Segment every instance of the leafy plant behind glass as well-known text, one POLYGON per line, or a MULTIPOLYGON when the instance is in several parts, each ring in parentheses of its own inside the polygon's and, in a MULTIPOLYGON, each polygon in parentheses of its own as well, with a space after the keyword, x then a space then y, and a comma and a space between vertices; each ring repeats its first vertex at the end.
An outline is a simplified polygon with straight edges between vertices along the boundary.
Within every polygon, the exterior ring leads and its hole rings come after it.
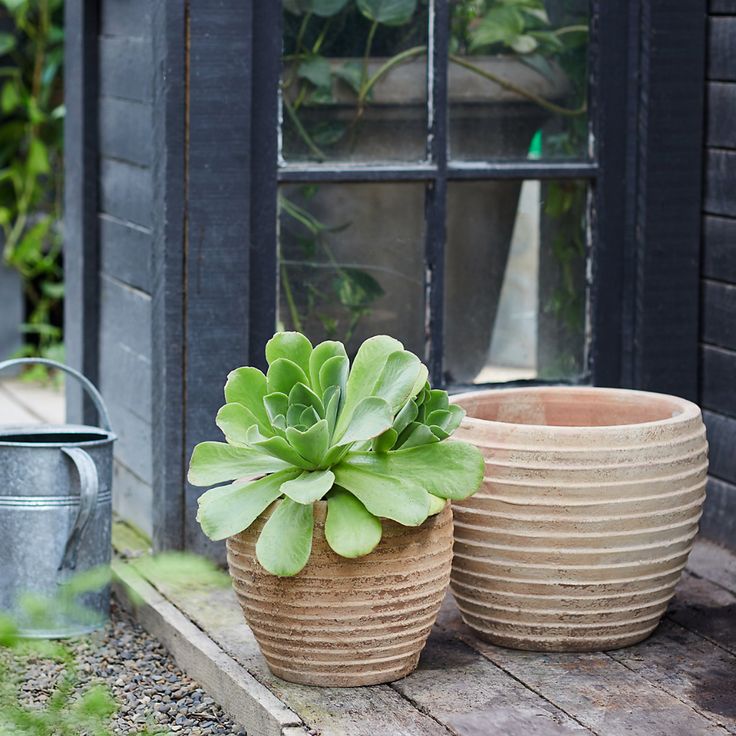
MULTIPOLYGON (((423 34, 428 24, 428 2, 415 0, 284 0, 285 19, 282 97, 285 112, 284 133, 288 150, 302 148, 308 156, 319 161, 327 159, 329 150, 349 136, 354 142, 376 83, 397 66, 427 53, 423 34), (354 95, 354 116, 348 122, 303 115, 304 111, 335 103, 337 93, 354 95)), ((569 156, 580 150, 587 134, 586 105, 586 71, 587 15, 575 9, 576 3, 562 2, 563 10, 550 19, 543 0, 451 0, 450 61, 565 119, 545 145, 545 153, 569 156), (564 68, 572 87, 573 107, 563 107, 517 85, 472 61, 472 55, 513 55, 544 74, 552 74, 554 63, 564 68)), ((363 269, 341 268, 329 248, 330 235, 340 229, 326 226, 310 212, 307 203, 300 207, 282 195, 280 202, 281 221, 285 230, 280 238, 280 284, 288 309, 290 326, 301 332, 315 315, 320 321, 326 337, 349 340, 361 318, 369 314, 373 303, 384 293, 379 283, 363 269), (294 293, 292 269, 298 264, 302 270, 302 295, 294 293), (343 306, 344 319, 325 313, 321 306, 336 302, 343 306), (325 254, 337 277, 331 280, 325 278, 325 266, 316 259, 319 253, 325 254), (299 257, 294 254, 294 240, 302 245, 299 257), (292 237, 300 228, 306 228, 309 234, 292 237)), ((572 293, 563 285, 556 301, 568 315, 576 309, 580 295, 572 293)), ((565 251, 561 257, 570 261, 574 255, 565 251)), ((565 244, 557 244, 556 251, 569 250, 565 244)), ((311 197, 319 187, 312 186, 311 197)))
POLYGON ((206 536, 216 541, 245 531, 280 498, 260 533, 256 546, 257 561, 271 574, 293 577, 307 564, 311 553, 314 520, 312 504, 323 499, 327 501, 325 540, 336 554, 352 559, 370 553, 382 539, 382 517, 406 526, 417 526, 444 509, 447 499, 464 499, 476 491, 483 479, 484 459, 476 448, 463 442, 446 442, 465 415, 460 407, 449 404, 447 393, 429 388, 426 367, 399 342, 387 336, 376 336, 363 342, 351 367, 343 344, 326 340, 313 348, 307 337, 295 332, 279 332, 266 344, 267 374, 248 366, 231 371, 225 386, 226 403, 217 414, 216 422, 227 442, 203 442, 195 447, 190 461, 189 482, 198 487, 219 484, 200 496, 197 518, 206 536))
POLYGON ((0 0, 0 159, 0 224, 3 234, 3 261, 22 274, 26 299, 29 306, 27 321, 21 328, 29 337, 22 354, 59 357, 61 342, 60 313, 64 290, 61 261, 61 236, 59 225, 61 218, 63 127, 64 114, 62 84, 63 46, 63 0, 0 0))

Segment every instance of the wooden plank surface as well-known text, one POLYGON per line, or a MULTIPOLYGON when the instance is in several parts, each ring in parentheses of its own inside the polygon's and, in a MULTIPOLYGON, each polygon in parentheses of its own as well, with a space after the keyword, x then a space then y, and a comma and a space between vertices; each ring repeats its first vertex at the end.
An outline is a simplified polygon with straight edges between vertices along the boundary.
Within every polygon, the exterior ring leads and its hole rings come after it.
POLYGON ((654 636, 637 646, 610 652, 609 656, 657 687, 681 701, 716 725, 721 725, 731 733, 736 733, 736 695, 733 688, 736 675, 736 657, 667 618, 660 626, 654 636))
POLYGON ((701 338, 703 342, 733 350, 736 350, 736 286, 719 281, 703 280, 702 285, 703 311, 703 320, 701 338))
POLYGON ((642 675, 635 672, 605 653, 567 654, 524 652, 503 649, 477 639, 464 626, 457 611, 446 609, 441 625, 457 633, 460 638, 514 678, 520 681, 595 733, 613 736, 652 736, 658 734, 673 736, 686 736, 726 734, 726 730, 696 711, 688 704, 647 681, 642 675))
POLYGON ((591 732, 554 705, 511 678, 500 668, 446 630, 435 628, 423 653, 418 669, 409 677, 394 683, 393 688, 422 710, 449 728, 452 733, 461 736, 482 736, 496 733, 508 736, 553 736, 557 734, 587 734, 591 732))
POLYGON ((736 15, 736 0, 710 0, 708 10, 710 14, 717 14, 736 15))
POLYGON ((117 459, 113 463, 113 509, 117 515, 150 537, 152 533, 153 492, 151 484, 138 476, 117 459))
POLYGON ((734 377, 736 377, 736 351, 719 348, 714 346, 704 345, 702 349, 701 372, 701 398, 700 402, 703 407, 712 411, 736 418, 736 391, 734 391, 734 377))
MULTIPOLYGON (((732 686, 736 673, 736 619, 733 615, 736 596, 727 589, 736 587, 736 557, 713 544, 698 542, 667 618, 651 638, 636 646, 608 653, 576 654, 544 654, 503 649, 477 640, 462 623, 453 601, 448 597, 415 673, 389 686, 349 689, 309 688, 288 683, 271 676, 230 590, 177 586, 148 570, 155 588, 189 624, 208 635, 215 647, 267 689, 313 733, 358 736, 428 734, 466 736, 552 736, 556 734, 593 733, 602 736, 710 736, 736 733, 736 692, 732 686)), ((284 726, 283 736, 305 733, 301 723, 284 726)), ((167 641, 178 639, 169 631, 163 630, 167 641)), ((199 661, 190 664, 208 672, 199 661)))
POLYGON ((736 485, 736 418, 728 417, 712 411, 704 410, 703 417, 707 431, 707 437, 709 445, 709 472, 720 479, 736 485))
POLYGON ((736 595, 704 578, 686 573, 678 589, 678 594, 668 610, 667 617, 687 629, 714 643, 732 654, 736 654, 736 595))
POLYGON ((112 37, 104 36, 99 38, 99 88, 101 94, 150 104, 153 98, 152 71, 152 45, 150 39, 123 37, 112 37))
MULTIPOLYGON (((237 0, 197 0, 189 5, 187 46, 190 59, 187 153, 188 160, 186 269, 185 280, 179 287, 187 293, 184 342, 188 351, 181 370, 185 371, 186 406, 184 446, 180 450, 186 458, 197 443, 214 437, 213 418, 223 401, 222 389, 228 372, 248 362, 250 274, 250 170, 251 124, 250 84, 252 4, 237 0)), ((195 521, 199 490, 187 485, 184 514, 186 549, 222 560, 223 544, 214 544, 205 538, 195 521)), ((253 320, 261 319, 261 312, 253 315, 253 320)), ((180 407, 171 407, 179 417, 180 407)))
POLYGON ((720 16, 722 17, 711 17, 708 26, 708 55, 707 76, 708 80, 736 81, 736 17, 720 16))
POLYGON ((703 516, 700 522, 702 533, 710 539, 732 548, 736 548, 736 485, 712 476, 708 480, 706 499, 703 516))
POLYGON ((128 37, 150 37, 151 29, 151 8, 149 0, 101 0, 100 5, 100 33, 104 35, 128 37))
POLYGON ((733 195, 733 172, 736 168, 736 151, 724 149, 706 149, 705 162, 705 189, 703 211, 709 214, 736 217, 736 199, 733 195))
POLYGON ((288 683, 272 675, 259 651, 255 638, 244 622, 240 608, 232 591, 182 590, 162 580, 155 580, 156 588, 203 630, 230 656, 302 718, 307 726, 315 728, 321 736, 374 736, 388 732, 393 736, 447 736, 447 730, 433 719, 417 710, 397 692, 387 685, 358 688, 315 688, 288 683))
POLYGON ((151 355, 151 297, 145 293, 105 275, 101 279, 102 308, 100 318, 100 341, 107 343, 118 343, 126 346, 129 350, 145 359, 151 355))
POLYGON ((150 229, 128 223, 106 214, 99 214, 99 224, 101 271, 115 279, 149 294, 151 293, 153 252, 152 235, 150 229))
POLYGON ((101 155, 126 161, 141 166, 150 166, 152 161, 152 142, 151 138, 152 104, 106 96, 102 96, 99 101, 99 142, 101 155))
POLYGON ((707 127, 706 142, 708 146, 724 148, 736 148, 736 82, 709 82, 706 86, 707 103, 706 123, 707 127))
POLYGON ((114 159, 100 159, 100 211, 136 225, 148 228, 152 227, 152 175, 149 169, 114 159))
POLYGON ((704 252, 703 265, 703 276, 710 278, 736 283, 736 219, 731 218, 706 215, 703 219, 703 248, 704 252))
POLYGON ((736 554, 728 553, 722 546, 700 539, 693 549, 688 560, 687 567, 688 571, 698 577, 704 578, 736 594, 736 554))

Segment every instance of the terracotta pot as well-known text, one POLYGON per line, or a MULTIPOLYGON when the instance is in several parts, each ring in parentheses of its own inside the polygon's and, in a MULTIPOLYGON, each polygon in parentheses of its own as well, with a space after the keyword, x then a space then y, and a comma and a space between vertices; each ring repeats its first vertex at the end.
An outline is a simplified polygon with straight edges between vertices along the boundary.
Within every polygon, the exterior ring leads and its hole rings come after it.
POLYGON ((383 519, 383 538, 376 550, 367 556, 353 560, 340 557, 329 548, 324 537, 325 502, 315 504, 315 527, 311 557, 306 567, 293 578, 278 578, 266 572, 255 560, 255 543, 270 511, 245 531, 227 540, 228 561, 234 587, 245 616, 273 673, 286 680, 303 684, 336 687, 351 687, 389 682, 406 676, 415 669, 449 583, 452 554, 452 513, 449 504, 442 513, 413 529, 383 519))
POLYGON ((468 393, 452 399, 467 410, 467 416, 455 437, 477 445, 486 456, 486 477, 477 495, 455 505, 455 551, 451 587, 465 622, 481 637, 501 646, 542 651, 589 651, 615 649, 639 642, 654 631, 672 596, 696 534, 704 500, 707 469, 707 445, 700 410, 695 404, 675 397, 627 390, 572 387, 542 387, 468 393))

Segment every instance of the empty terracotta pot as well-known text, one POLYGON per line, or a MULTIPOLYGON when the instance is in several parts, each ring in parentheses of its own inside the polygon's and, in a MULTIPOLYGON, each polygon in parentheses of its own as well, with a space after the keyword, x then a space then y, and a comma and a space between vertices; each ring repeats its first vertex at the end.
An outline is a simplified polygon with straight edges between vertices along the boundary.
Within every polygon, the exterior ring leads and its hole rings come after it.
POLYGON ((706 489, 707 445, 700 410, 695 404, 673 396, 625 390, 575 387, 539 387, 468 393, 452 399, 467 410, 467 416, 455 437, 477 445, 486 457, 486 478, 477 495, 454 505, 455 549, 451 586, 464 621, 483 639, 507 647, 543 651, 588 651, 613 649, 631 645, 647 637, 656 627, 673 594, 697 532, 706 489))
POLYGON ((383 540, 370 555, 351 560, 336 555, 324 539, 325 501, 315 504, 315 518, 312 554, 306 567, 294 577, 280 579, 266 572, 255 559, 255 543, 270 511, 247 530, 227 540, 228 561, 234 587, 246 619, 272 672, 285 680, 310 685, 348 687, 385 683, 404 677, 415 669, 449 583, 452 555, 453 527, 451 505, 418 527, 406 527, 383 519, 383 540))

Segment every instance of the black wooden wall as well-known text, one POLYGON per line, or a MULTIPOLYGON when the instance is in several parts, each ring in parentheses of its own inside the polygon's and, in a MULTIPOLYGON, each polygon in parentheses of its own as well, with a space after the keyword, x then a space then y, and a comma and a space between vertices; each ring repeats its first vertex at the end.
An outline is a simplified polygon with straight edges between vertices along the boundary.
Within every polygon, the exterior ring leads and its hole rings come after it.
POLYGON ((705 188, 703 209, 701 289, 702 301, 700 344, 701 366, 701 401, 707 426, 710 446, 711 476, 708 489, 709 496, 702 524, 704 534, 736 548, 736 0, 711 0, 710 8, 706 81, 706 130, 704 146, 705 188))

